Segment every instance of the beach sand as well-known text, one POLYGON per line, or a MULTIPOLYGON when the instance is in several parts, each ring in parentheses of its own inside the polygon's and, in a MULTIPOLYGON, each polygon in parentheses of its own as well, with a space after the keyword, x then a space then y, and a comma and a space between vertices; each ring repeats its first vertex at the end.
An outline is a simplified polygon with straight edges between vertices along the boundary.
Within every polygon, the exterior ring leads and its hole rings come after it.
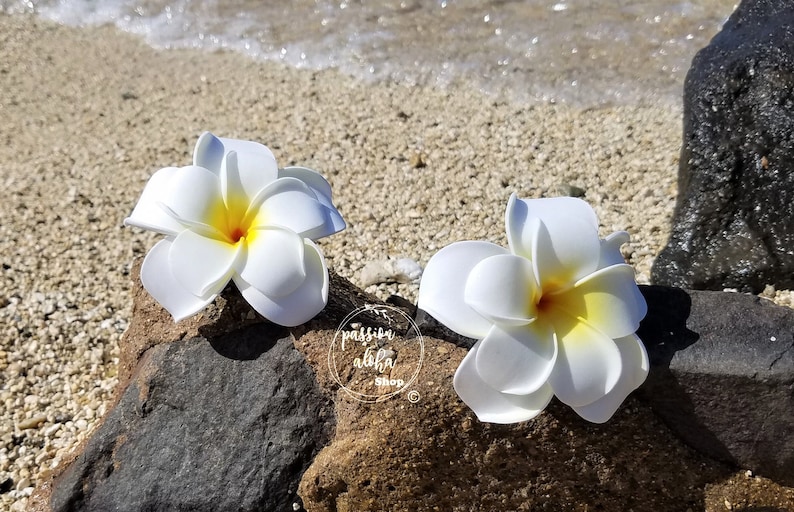
MULTIPOLYGON (((616 230, 629 230, 633 241, 624 247, 624 255, 637 270, 639 283, 648 283, 650 265, 666 240, 674 204, 682 117, 679 106, 639 107, 582 110, 561 105, 514 105, 460 87, 446 90, 364 83, 330 71, 295 70, 276 63, 259 63, 237 54, 180 50, 158 51, 112 28, 72 29, 29 17, 0 15, 0 240, 3 266, 0 295, 0 484, 12 478, 12 491, 0 494, 3 509, 23 510, 26 494, 88 434, 107 407, 117 382, 118 342, 131 317, 130 268, 134 257, 144 255, 158 237, 122 226, 150 175, 160 167, 189 165, 193 146, 201 131, 263 142, 273 150, 280 165, 300 165, 317 169, 331 182, 337 207, 348 222, 348 230, 320 242, 330 268, 356 283, 366 262, 408 256, 424 266, 435 251, 456 240, 479 239, 505 244, 503 215, 508 196, 549 197, 579 186, 600 217, 602 236, 616 230)), ((384 298, 393 293, 415 301, 417 284, 390 284, 367 288, 384 298)))

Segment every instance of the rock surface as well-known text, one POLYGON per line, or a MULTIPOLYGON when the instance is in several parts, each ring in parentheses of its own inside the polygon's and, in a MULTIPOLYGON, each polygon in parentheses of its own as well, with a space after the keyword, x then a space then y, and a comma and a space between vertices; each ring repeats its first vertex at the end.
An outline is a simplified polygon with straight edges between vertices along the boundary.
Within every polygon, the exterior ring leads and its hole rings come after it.
MULTIPOLYGON (((763 478, 732 474, 732 468, 686 446, 643 402, 631 396, 611 421, 603 425, 589 424, 556 400, 535 420, 509 426, 482 424, 454 393, 452 378, 469 345, 467 338, 448 341, 415 333, 415 324, 382 314, 383 304, 334 275, 327 309, 310 323, 287 332, 254 316, 236 293, 228 291, 201 315, 176 325, 139 287, 136 293, 134 320, 125 338, 124 355, 141 361, 123 372, 124 393, 77 458, 57 476, 47 492, 38 490, 33 510, 292 510, 295 503, 310 511, 495 510, 721 510, 728 503, 784 510, 794 505, 794 492, 763 478), (397 394, 366 404, 344 391, 355 383, 356 370, 331 372, 329 353, 349 313, 369 304, 378 306, 355 318, 355 328, 392 329, 397 335, 381 344, 386 351, 396 347, 396 364, 383 375, 406 380, 416 366, 417 378, 397 394), (421 351, 413 342, 421 338, 421 351)), ((652 309, 646 328, 671 335, 648 339, 655 363, 652 374, 667 368, 659 359, 670 346, 683 349, 711 339, 692 319, 707 316, 701 306, 687 308, 689 294, 653 287, 644 289, 652 309), (699 339, 688 328, 701 330, 699 339)), ((419 324, 434 336, 444 331, 428 317, 419 324)), ((699 297, 725 296, 729 302, 743 295, 695 293, 691 303, 700 304, 699 297)), ((742 353, 730 352, 730 360, 743 360, 742 353)), ((727 303, 716 305, 731 314, 727 303)), ((677 354, 662 361, 677 361, 677 354)))
POLYGON ((335 424, 331 401, 319 389, 313 372, 296 348, 288 331, 249 314, 247 304, 231 289, 200 317, 177 324, 138 287, 132 325, 124 340, 125 357, 132 359, 124 366, 126 383, 116 404, 76 458, 52 481, 49 496, 39 496, 39 509, 58 511, 142 511, 293 510, 293 503, 301 503, 296 495, 298 480, 319 449, 328 441, 335 424))
POLYGON ((727 287, 758 293, 769 283, 780 289, 791 289, 794 284, 794 152, 794 12, 787 0, 744 0, 711 43, 697 54, 686 79, 684 97, 684 137, 679 170, 679 191, 671 236, 667 245, 657 258, 652 269, 652 283, 695 289, 722 289, 727 287))
POLYGON ((200 338, 158 345, 147 352, 120 400, 85 446, 83 453, 57 480, 50 504, 55 511, 166 510, 288 510, 296 500, 297 480, 333 428, 333 414, 317 388, 312 373, 286 333, 260 324, 211 341, 200 338))
MULTIPOLYGON (((788 482, 786 433, 790 427, 791 413, 769 414, 776 407, 790 411, 791 359, 791 312, 744 295, 712 292, 692 292, 660 287, 642 287, 651 308, 642 330, 654 363, 649 380, 650 396, 643 402, 631 397, 606 425, 589 424, 555 400, 543 414, 529 422, 508 426, 483 424, 456 398, 451 379, 466 350, 466 340, 455 340, 461 347, 426 335, 422 371, 412 387, 414 401, 406 392, 379 403, 362 403, 344 393, 325 365, 332 332, 317 330, 298 335, 296 343, 316 370, 322 386, 336 392, 337 431, 334 440, 322 450, 302 479, 300 493, 309 511, 425 510, 669 510, 722 510, 729 504, 789 508, 794 506, 794 493, 761 478, 746 476, 725 481, 731 470, 718 459, 788 482), (696 423, 707 425, 705 440, 687 438, 682 426, 696 423), (729 456, 714 451, 708 441, 716 438, 730 450, 729 456), (750 444, 743 429, 761 418, 750 444), (698 451, 691 451, 673 432, 680 432, 698 451), (666 414, 666 406, 683 409, 676 418, 666 414), (704 491, 717 483, 719 498, 704 491), (654 414, 657 409, 672 428, 668 429, 654 414), (706 374, 688 379, 683 369, 706 374), (767 498, 750 498, 762 487, 767 498), (774 335, 779 333, 776 343, 759 342, 774 335), (677 377, 684 388, 674 387, 677 377)), ((441 332, 429 317, 418 324, 434 334, 441 332)), ((411 368, 416 362, 409 357, 398 362, 411 368)))
POLYGON ((753 296, 734 293, 691 291, 662 287, 642 287, 650 308, 639 332, 649 352, 651 371, 646 382, 640 389, 640 394, 671 429, 690 445, 716 459, 734 464, 789 486, 794 486, 794 386, 794 311, 753 296))
MULTIPOLYGON (((703 510, 705 486, 730 474, 726 467, 688 449, 646 408, 632 398, 607 425, 591 425, 555 400, 549 408, 535 420, 514 425, 482 424, 456 396, 451 378, 467 350, 425 335, 423 368, 414 384, 407 391, 380 403, 362 403, 345 394, 330 375, 326 365, 329 340, 334 332, 312 331, 296 338, 296 343, 316 369, 322 386, 336 391, 337 430, 333 441, 322 450, 304 475, 299 492, 309 512, 391 511, 570 510, 703 510)), ((412 367, 417 361, 403 359, 399 364, 412 367)))

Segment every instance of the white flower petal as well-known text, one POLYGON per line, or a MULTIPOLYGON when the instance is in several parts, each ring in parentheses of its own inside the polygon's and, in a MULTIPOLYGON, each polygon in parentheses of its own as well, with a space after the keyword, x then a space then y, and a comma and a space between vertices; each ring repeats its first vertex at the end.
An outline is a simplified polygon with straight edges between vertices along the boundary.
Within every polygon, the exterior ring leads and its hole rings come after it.
POLYGON ((215 136, 208 131, 201 134, 194 148, 193 157, 193 165, 203 167, 219 175, 221 163, 225 154, 225 149, 223 144, 220 139, 215 136))
POLYGON ((432 256, 423 273, 420 285, 418 301, 418 308, 424 310, 450 329, 464 336, 475 338, 483 338, 491 328, 492 323, 480 315, 464 302, 464 291, 469 273, 479 262, 489 257, 507 253, 507 250, 492 243, 477 241, 463 241, 448 245, 432 256))
POLYGON ((601 249, 600 260, 598 266, 599 269, 618 264, 624 264, 626 262, 620 251, 620 247, 624 244, 629 242, 630 238, 628 233, 624 231, 619 231, 611 234, 601 241, 601 249))
POLYGON ((179 172, 179 168, 170 167, 161 169, 154 173, 147 182, 141 196, 129 217, 124 220, 124 224, 169 235, 175 235, 185 228, 160 206, 166 194, 170 189, 169 184, 174 175, 179 172))
POLYGON ((322 202, 328 205, 332 205, 332 190, 330 185, 325 178, 316 171, 303 167, 292 166, 279 169, 279 177, 292 177, 300 180, 313 189, 318 198, 322 202))
POLYGON ((626 264, 618 264, 599 270, 577 282, 574 287, 557 294, 552 294, 544 297, 554 308, 564 311, 570 316, 585 319, 587 323, 609 337, 614 339, 634 333, 638 328, 640 322, 647 312, 647 306, 643 297, 638 292, 633 268, 626 264))
POLYGON ((537 219, 546 224, 556 237, 571 231, 566 224, 573 222, 572 229, 597 233, 598 227, 598 221, 594 211, 586 202, 576 198, 566 197, 531 199, 519 199, 514 192, 510 198, 506 209, 505 220, 506 230, 509 246, 513 253, 532 259, 533 255, 533 240, 535 236, 535 228, 531 226, 530 219, 537 219))
POLYGON ((551 325, 538 318, 535 322, 519 327, 508 327, 494 326, 484 338, 480 341, 476 359, 476 368, 482 380, 497 391, 514 394, 530 394, 541 388, 548 379, 554 368, 558 350, 551 325))
POLYGON ((613 389, 619 380, 622 370, 620 351, 613 340, 585 322, 561 313, 548 314, 554 326, 559 351, 556 363, 549 379, 555 394, 561 401, 572 407, 580 407, 591 403, 603 397, 613 389))
POLYGON ((325 225, 304 235, 315 240, 335 233, 345 229, 346 225, 341 215, 332 202, 332 194, 330 184, 317 172, 311 169, 300 167, 286 167, 279 171, 279 177, 292 177, 300 180, 307 184, 315 193, 317 198, 326 209, 327 221, 325 225))
POLYGON ((232 151, 239 152, 256 153, 276 160, 269 148, 261 144, 251 141, 223 138, 219 138, 209 132, 204 132, 199 138, 194 149, 193 160, 194 165, 204 167, 217 174, 220 174, 221 163, 225 155, 232 151))
POLYGON ((304 240, 298 235, 290 230, 275 226, 269 226, 249 231, 247 258, 242 269, 238 273, 243 280, 261 293, 272 298, 287 296, 295 291, 307 277, 307 270, 304 265, 304 240))
POLYGON ((244 213, 251 202, 265 187, 276 180, 278 176, 278 169, 275 159, 266 154, 260 153, 231 151, 226 153, 221 165, 221 184, 224 201, 228 208, 232 209, 235 202, 245 203, 242 209, 244 213))
POLYGON ((266 187, 251 205, 254 209, 259 202, 259 208, 251 211, 257 215, 252 226, 275 225, 290 229, 300 235, 308 238, 307 234, 325 225, 327 221, 326 210, 317 199, 312 190, 304 183, 294 178, 279 178, 266 187))
POLYGON ((584 219, 573 218, 563 214, 558 218, 529 223, 536 229, 532 242, 532 259, 540 286, 544 293, 572 285, 581 278, 590 274, 597 269, 600 256, 600 242, 597 231, 584 219))
POLYGON ((140 271, 141 280, 144 287, 152 296, 161 305, 178 321, 193 315, 205 307, 214 300, 217 294, 213 292, 203 296, 196 296, 184 289, 171 273, 169 261, 169 255, 172 244, 171 238, 158 242, 149 252, 145 258, 140 271))
POLYGON ((217 175, 203 167, 193 166, 188 166, 177 169, 162 192, 161 198, 161 204, 172 211, 179 217, 191 222, 206 224, 212 226, 217 226, 225 223, 225 210, 221 193, 220 181, 217 175))
POLYGON ((514 191, 508 199, 505 215, 505 227, 508 243, 512 253, 522 256, 526 258, 531 258, 531 244, 529 242, 534 233, 528 233, 524 236, 524 232, 528 227, 528 208, 525 201, 520 200, 514 191), (527 240, 526 251, 522 240, 525 236, 527 240))
POLYGON ((220 293, 229 281, 244 253, 244 243, 232 244, 203 236, 193 231, 185 230, 176 237, 171 246, 169 256, 169 263, 172 274, 181 287, 196 296, 205 296, 211 293, 220 293))
POLYGON ((258 142, 238 139, 224 138, 220 138, 226 153, 233 151, 240 153, 257 153, 271 158, 275 160, 274 154, 272 152, 268 147, 258 142))
POLYGON ((498 325, 512 326, 524 325, 534 320, 536 313, 535 303, 537 288, 531 262, 525 258, 509 254, 502 254, 487 258, 476 264, 465 280, 464 301, 481 316, 498 325))
POLYGON ((481 379, 476 367, 476 361, 479 343, 473 346, 456 371, 453 382, 454 388, 464 403, 474 411, 480 421, 494 423, 506 424, 524 421, 534 418, 547 406, 553 395, 551 387, 547 384, 542 385, 538 390, 533 393, 521 395, 502 393, 490 387, 481 379))
POLYGON ((647 352, 642 341, 635 333, 628 336, 616 339, 615 341, 621 353, 623 364, 623 370, 622 375, 627 377, 627 386, 633 390, 638 388, 646 379, 649 372, 649 360, 647 352))
POLYGON ((254 309, 267 319, 277 324, 289 327, 296 326, 306 322, 321 312, 327 303, 328 289, 328 274, 322 254, 314 243, 309 240, 304 240, 305 244, 303 264, 306 270, 306 277, 299 287, 289 295, 278 297, 267 296, 252 286, 239 276, 232 277, 242 295, 254 309))
POLYGON ((580 416, 588 421, 596 423, 603 423, 610 419, 630 393, 642 384, 647 376, 649 369, 648 356, 643 344, 636 335, 632 335, 614 340, 620 352, 623 368, 620 378, 614 388, 602 398, 588 405, 573 408, 580 416))

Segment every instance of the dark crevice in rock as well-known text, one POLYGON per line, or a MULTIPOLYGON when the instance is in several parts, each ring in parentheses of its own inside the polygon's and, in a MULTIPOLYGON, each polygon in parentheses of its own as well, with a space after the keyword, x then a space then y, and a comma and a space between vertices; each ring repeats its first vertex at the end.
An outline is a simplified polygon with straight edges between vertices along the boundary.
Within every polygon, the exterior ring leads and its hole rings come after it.
POLYGON ((794 342, 792 342, 792 344, 784 350, 770 363, 768 368, 770 371, 773 370, 774 366, 779 362, 793 349, 794 349, 794 342))

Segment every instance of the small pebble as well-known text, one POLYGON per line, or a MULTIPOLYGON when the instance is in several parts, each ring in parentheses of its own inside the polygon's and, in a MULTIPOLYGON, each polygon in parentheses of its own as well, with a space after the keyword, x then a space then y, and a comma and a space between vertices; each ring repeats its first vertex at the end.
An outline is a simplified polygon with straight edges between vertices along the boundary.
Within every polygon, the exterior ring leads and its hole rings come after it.
POLYGON ((401 258, 394 260, 380 260, 367 263, 361 271, 360 276, 360 280, 363 288, 374 284, 389 283, 411 283, 416 281, 422 276, 422 269, 416 261, 410 258, 401 258))
POLYGON ((17 426, 20 430, 24 430, 34 428, 45 422, 47 419, 46 415, 40 414, 27 419, 21 421, 17 426))
POLYGON ((424 168, 427 164, 426 159, 426 155, 422 152, 417 152, 412 154, 409 160, 409 165, 413 168, 417 169, 420 168, 424 168))
POLYGON ((561 196, 573 197, 577 198, 581 198, 585 197, 586 193, 585 189, 577 186, 566 183, 564 183, 557 186, 557 193, 561 196))
POLYGON ((17 491, 20 492, 27 488, 31 486, 31 482, 29 478, 24 478, 17 483, 16 488, 17 491))

